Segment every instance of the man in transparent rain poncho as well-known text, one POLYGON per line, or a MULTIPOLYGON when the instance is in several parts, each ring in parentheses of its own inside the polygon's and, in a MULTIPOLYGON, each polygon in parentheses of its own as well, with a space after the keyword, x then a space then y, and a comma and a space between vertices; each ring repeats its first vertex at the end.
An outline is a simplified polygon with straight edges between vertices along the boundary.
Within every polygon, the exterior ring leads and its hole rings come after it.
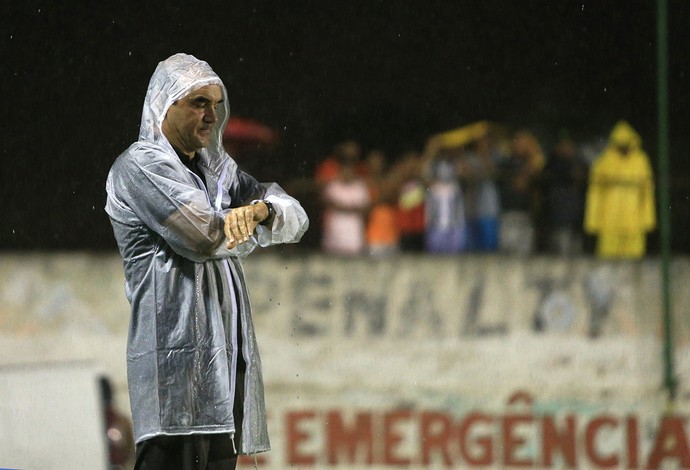
POLYGON ((227 89, 207 63, 185 54, 177 54, 158 64, 150 81, 143 109, 139 139, 117 158, 107 178, 107 209, 123 261, 126 281, 125 291, 132 308, 127 353, 128 382, 137 452, 136 469, 235 469, 237 454, 251 454, 269 450, 261 366, 249 302, 240 260, 258 246, 298 242, 309 224, 302 206, 275 184, 265 185, 238 169, 237 165, 222 148, 222 134, 229 116, 227 89))

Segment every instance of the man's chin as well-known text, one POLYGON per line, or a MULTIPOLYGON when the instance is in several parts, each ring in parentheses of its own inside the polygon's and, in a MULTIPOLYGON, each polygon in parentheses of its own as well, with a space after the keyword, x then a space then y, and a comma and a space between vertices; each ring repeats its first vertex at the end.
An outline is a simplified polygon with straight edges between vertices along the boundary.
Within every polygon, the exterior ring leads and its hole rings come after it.
POLYGON ((198 149, 200 149, 205 148, 209 146, 211 142, 211 140, 210 136, 206 138, 202 137, 198 139, 197 144, 198 149))

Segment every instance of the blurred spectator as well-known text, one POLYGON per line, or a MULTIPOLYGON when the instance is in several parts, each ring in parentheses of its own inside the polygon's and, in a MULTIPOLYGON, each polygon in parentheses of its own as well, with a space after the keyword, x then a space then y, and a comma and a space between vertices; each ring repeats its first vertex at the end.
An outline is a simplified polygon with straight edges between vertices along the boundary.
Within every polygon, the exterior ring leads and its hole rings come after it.
MULTIPOLYGON (((365 246, 365 235, 366 215, 370 206, 370 198, 369 189, 365 180, 357 174, 356 168, 359 158, 359 147, 357 144, 356 151, 341 151, 338 155, 338 172, 335 177, 324 183, 322 194, 322 201, 324 209, 323 217, 322 248, 326 253, 344 255, 355 255, 363 253, 365 246)), ((351 145, 350 150, 356 148, 351 145)))
POLYGON ((457 177, 457 171, 458 163, 462 156, 457 154, 457 149, 451 153, 447 151, 439 153, 431 165, 431 177, 425 204, 425 249, 431 253, 457 253, 463 250, 466 244, 466 223, 463 193, 457 177))
POLYGON ((356 140, 346 140, 335 145, 332 154, 328 156, 318 164, 315 170, 315 181, 320 190, 328 183, 334 180, 339 176, 342 166, 343 159, 354 164, 356 171, 359 175, 363 175, 364 166, 361 161, 361 146, 356 140))
POLYGON ((611 132, 607 146, 602 154, 596 159, 591 168, 586 202, 585 221, 585 231, 597 236, 596 255, 602 258, 639 259, 646 253, 646 234, 655 228, 656 222, 655 212, 653 175, 647 155, 642 149, 640 136, 626 121, 619 121, 611 132))
POLYGON ((111 380, 104 376, 99 380, 103 400, 105 429, 111 470, 117 470, 128 468, 133 463, 135 454, 135 448, 133 432, 131 422, 117 409, 114 398, 111 380))
POLYGON ((310 191, 315 195, 313 210, 317 211, 319 216, 313 218, 313 223, 308 232, 315 236, 317 243, 322 243, 323 237, 325 213, 326 209, 323 205, 323 191, 326 185, 339 177, 341 169, 341 159, 348 159, 353 160, 359 163, 361 156, 361 148, 359 143, 355 140, 346 140, 336 143, 333 147, 331 153, 317 163, 311 185, 310 191))
POLYGON ((498 188, 495 181, 497 170, 497 163, 500 159, 494 145, 493 138, 488 131, 470 144, 470 150, 465 157, 462 167, 461 176, 465 193, 465 202, 468 232, 468 250, 475 251, 495 251, 498 247, 498 233, 500 209, 500 204, 498 188))
POLYGON ((540 206, 539 195, 535 183, 544 166, 545 162, 541 147, 536 138, 530 131, 520 130, 514 134, 512 142, 510 156, 502 161, 500 167, 500 195, 501 209, 499 235, 499 246, 502 251, 512 254, 526 255, 534 252, 536 239, 535 230, 535 222, 540 206))
POLYGON ((548 229, 548 251, 561 255, 576 255, 582 253, 583 243, 582 225, 584 210, 584 197, 586 188, 588 167, 586 163, 579 153, 576 144, 566 131, 561 131, 559 138, 547 161, 542 177, 544 196, 545 219, 548 229))
POLYGON ((375 201, 379 196, 386 179, 386 165, 387 165, 385 153, 379 149, 373 149, 368 152, 364 161, 365 169, 363 173, 368 185, 372 201, 375 201))
POLYGON ((390 177, 386 173, 386 155, 377 148, 368 153, 365 160, 368 168, 367 179, 371 202, 371 210, 368 216, 366 232, 366 240, 369 254, 373 256, 387 256, 398 252, 400 235, 397 224, 395 202, 396 191, 390 177))
POLYGON ((399 189, 397 200, 397 218, 400 235, 400 249, 405 252, 422 252, 424 248, 425 212, 426 185, 423 176, 424 161, 417 151, 407 151, 401 156, 400 160, 392 170, 392 177, 399 189))

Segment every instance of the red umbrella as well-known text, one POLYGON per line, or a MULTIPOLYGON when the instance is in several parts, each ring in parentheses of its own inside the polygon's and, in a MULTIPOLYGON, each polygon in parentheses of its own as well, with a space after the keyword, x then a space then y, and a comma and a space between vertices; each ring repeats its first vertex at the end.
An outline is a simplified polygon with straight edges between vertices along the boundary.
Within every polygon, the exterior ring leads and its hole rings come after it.
POLYGON ((275 143, 278 139, 278 133, 271 128, 257 121, 248 118, 232 117, 229 120, 223 135, 223 139, 225 143, 249 144, 265 144, 269 145, 275 143))

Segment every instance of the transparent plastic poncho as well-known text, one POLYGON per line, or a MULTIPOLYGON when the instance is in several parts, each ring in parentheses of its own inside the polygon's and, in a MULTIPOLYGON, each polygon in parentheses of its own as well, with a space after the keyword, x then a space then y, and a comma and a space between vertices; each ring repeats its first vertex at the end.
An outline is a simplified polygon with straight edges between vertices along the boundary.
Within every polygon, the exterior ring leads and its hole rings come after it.
POLYGON ((243 454, 269 450, 261 364, 241 262, 256 246, 298 242, 308 227, 308 219, 302 206, 275 184, 260 184, 256 179, 240 170, 222 147, 222 133, 229 116, 227 89, 207 63, 185 54, 176 54, 158 65, 150 81, 144 104, 139 139, 117 158, 108 176, 106 211, 110 218, 125 270, 125 291, 132 308, 127 353, 128 383, 136 442, 158 435, 183 435, 195 433, 236 433, 239 424, 233 418, 238 357, 245 359, 243 416, 238 447, 243 454), (162 124, 168 109, 173 103, 193 91, 210 83, 222 87, 224 101, 220 105, 211 145, 197 153, 204 182, 183 164, 162 132, 162 124), (259 226, 251 240, 232 250, 227 250, 223 230, 224 218, 229 210, 259 198, 270 200, 277 214, 270 227, 259 226))

